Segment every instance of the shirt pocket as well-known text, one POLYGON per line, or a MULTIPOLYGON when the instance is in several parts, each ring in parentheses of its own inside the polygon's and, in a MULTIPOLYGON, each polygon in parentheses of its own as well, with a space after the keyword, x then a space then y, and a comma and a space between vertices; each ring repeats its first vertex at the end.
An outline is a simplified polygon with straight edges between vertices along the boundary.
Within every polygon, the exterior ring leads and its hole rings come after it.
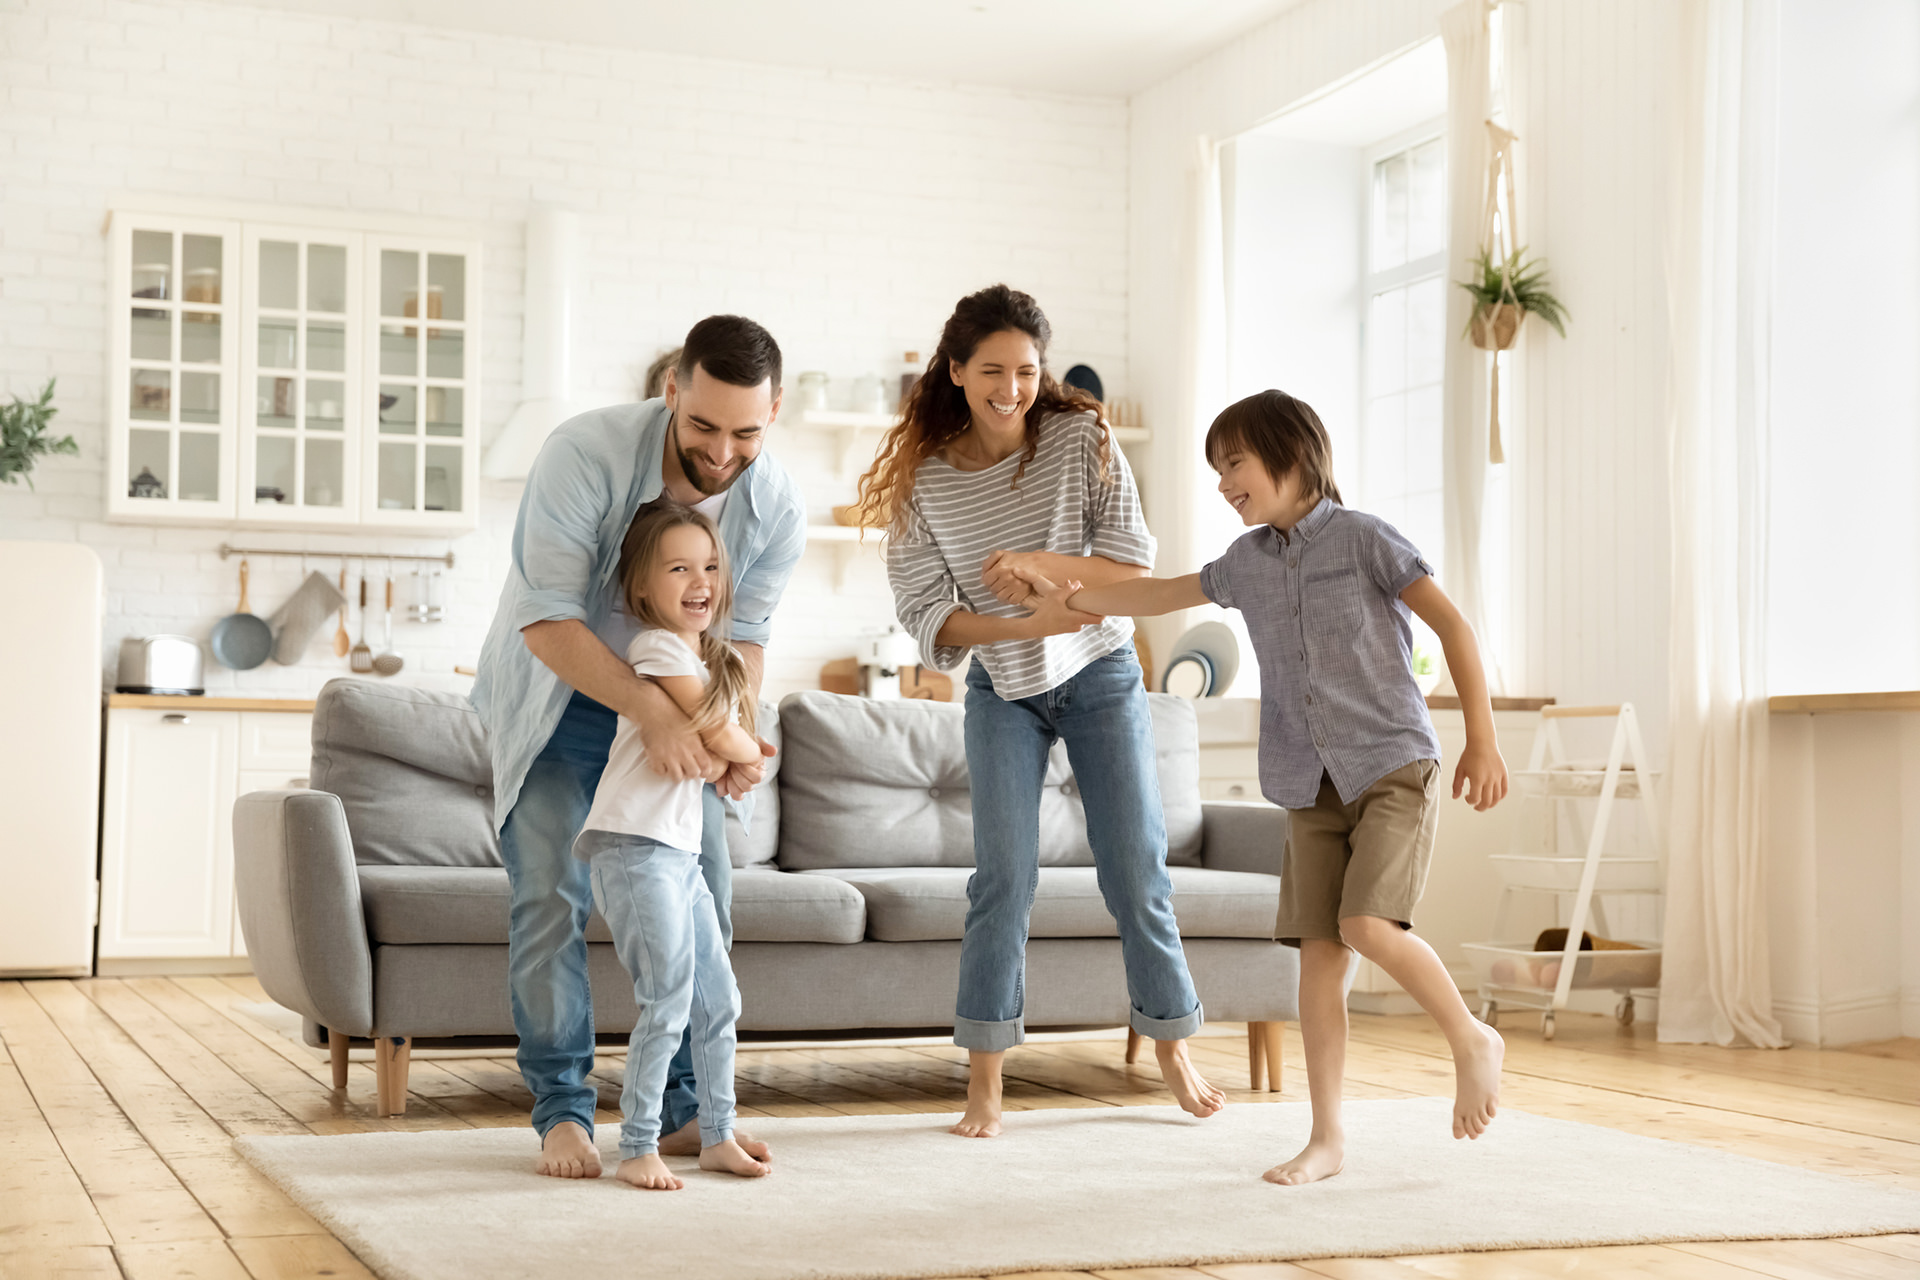
POLYGON ((1311 647, 1323 646, 1335 652, 1350 651, 1359 647, 1365 630, 1367 582, 1358 569, 1348 566, 1311 570, 1303 575, 1302 592, 1308 625, 1305 629, 1311 647))

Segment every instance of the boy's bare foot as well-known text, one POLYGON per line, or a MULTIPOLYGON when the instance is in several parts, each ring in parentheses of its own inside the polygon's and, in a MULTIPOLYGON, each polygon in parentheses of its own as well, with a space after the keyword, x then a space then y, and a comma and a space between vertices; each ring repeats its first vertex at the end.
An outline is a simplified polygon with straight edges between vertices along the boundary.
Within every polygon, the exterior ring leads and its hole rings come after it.
POLYGON ((981 1078, 985 1073, 977 1071, 969 1079, 967 1105, 961 1121, 950 1128, 950 1133, 964 1137, 991 1138, 999 1136, 1002 1131, 1002 1089, 999 1080, 986 1081, 981 1078))
POLYGON ((1476 1138, 1484 1132, 1496 1114, 1504 1052, 1504 1042, 1498 1031, 1475 1020, 1473 1027, 1479 1034, 1480 1043, 1455 1054, 1456 1092, 1452 1131, 1455 1138, 1476 1138))
MULTIPOLYGON (((658 1145, 659 1153, 663 1156, 695 1156, 703 1152, 697 1119, 689 1121, 673 1134, 662 1137, 658 1145)), ((733 1141, 749 1156, 761 1162, 770 1164, 772 1160, 769 1144, 753 1139, 742 1131, 736 1131, 733 1141)))
POLYGON ((536 1169, 539 1174, 563 1178, 598 1178, 602 1172, 601 1157, 590 1133, 576 1121, 561 1121, 552 1126, 545 1136, 536 1169))
POLYGON ((684 1183, 668 1169, 658 1154, 649 1154, 624 1160, 618 1167, 615 1175, 616 1179, 642 1189, 659 1190, 678 1190, 683 1188, 684 1183))
POLYGON ((1165 1081, 1183 1110, 1199 1118, 1208 1118, 1223 1109, 1226 1101, 1223 1092, 1210 1085, 1193 1064, 1184 1040, 1155 1041, 1155 1051, 1165 1081))
POLYGON ((1262 1176, 1268 1182, 1285 1186, 1303 1185, 1337 1175, 1343 1169, 1344 1153, 1343 1135, 1321 1135, 1315 1132, 1305 1148, 1292 1159, 1265 1172, 1262 1176))
POLYGON ((704 1148, 699 1153, 699 1166, 704 1170, 730 1173, 743 1177, 763 1177, 771 1172, 771 1162, 756 1158, 743 1149, 737 1139, 729 1138, 713 1146, 704 1148))

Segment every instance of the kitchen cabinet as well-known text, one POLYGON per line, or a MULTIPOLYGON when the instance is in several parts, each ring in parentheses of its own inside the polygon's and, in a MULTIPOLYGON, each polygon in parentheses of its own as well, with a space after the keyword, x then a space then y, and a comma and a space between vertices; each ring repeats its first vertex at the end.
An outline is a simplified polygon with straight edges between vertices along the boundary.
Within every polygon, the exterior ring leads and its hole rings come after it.
POLYGON ((239 794, 305 785, 310 756, 311 702, 114 696, 107 712, 98 956, 100 973, 164 971, 168 969, 242 968, 245 951, 233 894, 232 810, 239 794))
POLYGON ((108 512, 110 519, 318 530, 367 529, 429 533, 463 533, 477 526, 479 418, 477 365, 479 244, 332 224, 298 225, 273 216, 218 218, 118 211, 113 217, 111 244, 108 512))

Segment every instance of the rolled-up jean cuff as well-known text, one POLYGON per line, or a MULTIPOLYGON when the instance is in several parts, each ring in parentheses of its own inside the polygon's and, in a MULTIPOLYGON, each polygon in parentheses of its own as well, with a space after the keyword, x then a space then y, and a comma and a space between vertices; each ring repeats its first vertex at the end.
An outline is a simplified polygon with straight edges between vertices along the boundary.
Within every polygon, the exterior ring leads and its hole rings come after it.
POLYGON ((560 1123, 571 1121, 581 1126, 585 1131, 590 1142, 594 1140, 595 1122, 591 1112, 584 1116, 564 1113, 553 1116, 542 1125, 536 1125, 537 1131, 543 1142, 548 1133, 560 1123))
POLYGON ((699 1128, 702 1150, 716 1146, 732 1138, 735 1131, 732 1122, 720 1128, 711 1128, 703 1123, 699 1128))
POLYGON ((1130 1011, 1129 1024, 1132 1029, 1147 1038, 1164 1041, 1184 1040, 1198 1033, 1204 1025, 1203 1008, 1197 1005, 1192 1013, 1181 1018, 1170 1020, 1159 1020, 1148 1017, 1136 1009, 1130 1011))
POLYGON ((1019 1019, 994 1022, 983 1022, 956 1016, 954 1038, 956 1046, 975 1052, 1001 1052, 1023 1043, 1025 1038, 1023 1022, 1019 1019))
POLYGON ((652 1144, 641 1147, 622 1143, 618 1149, 622 1160, 636 1159, 648 1155, 657 1155, 658 1151, 657 1144, 652 1144))

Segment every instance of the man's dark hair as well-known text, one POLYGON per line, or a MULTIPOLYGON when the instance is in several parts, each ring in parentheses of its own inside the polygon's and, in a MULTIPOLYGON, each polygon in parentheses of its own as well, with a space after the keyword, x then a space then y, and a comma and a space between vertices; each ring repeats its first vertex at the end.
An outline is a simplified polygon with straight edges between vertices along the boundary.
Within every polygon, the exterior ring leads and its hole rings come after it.
POLYGON ((753 388, 770 379, 770 393, 777 397, 781 390, 782 358, 778 344, 763 326, 742 316, 716 315, 700 320, 688 333, 677 364, 677 377, 682 386, 690 379, 696 366, 705 370, 709 376, 732 385, 753 388))

